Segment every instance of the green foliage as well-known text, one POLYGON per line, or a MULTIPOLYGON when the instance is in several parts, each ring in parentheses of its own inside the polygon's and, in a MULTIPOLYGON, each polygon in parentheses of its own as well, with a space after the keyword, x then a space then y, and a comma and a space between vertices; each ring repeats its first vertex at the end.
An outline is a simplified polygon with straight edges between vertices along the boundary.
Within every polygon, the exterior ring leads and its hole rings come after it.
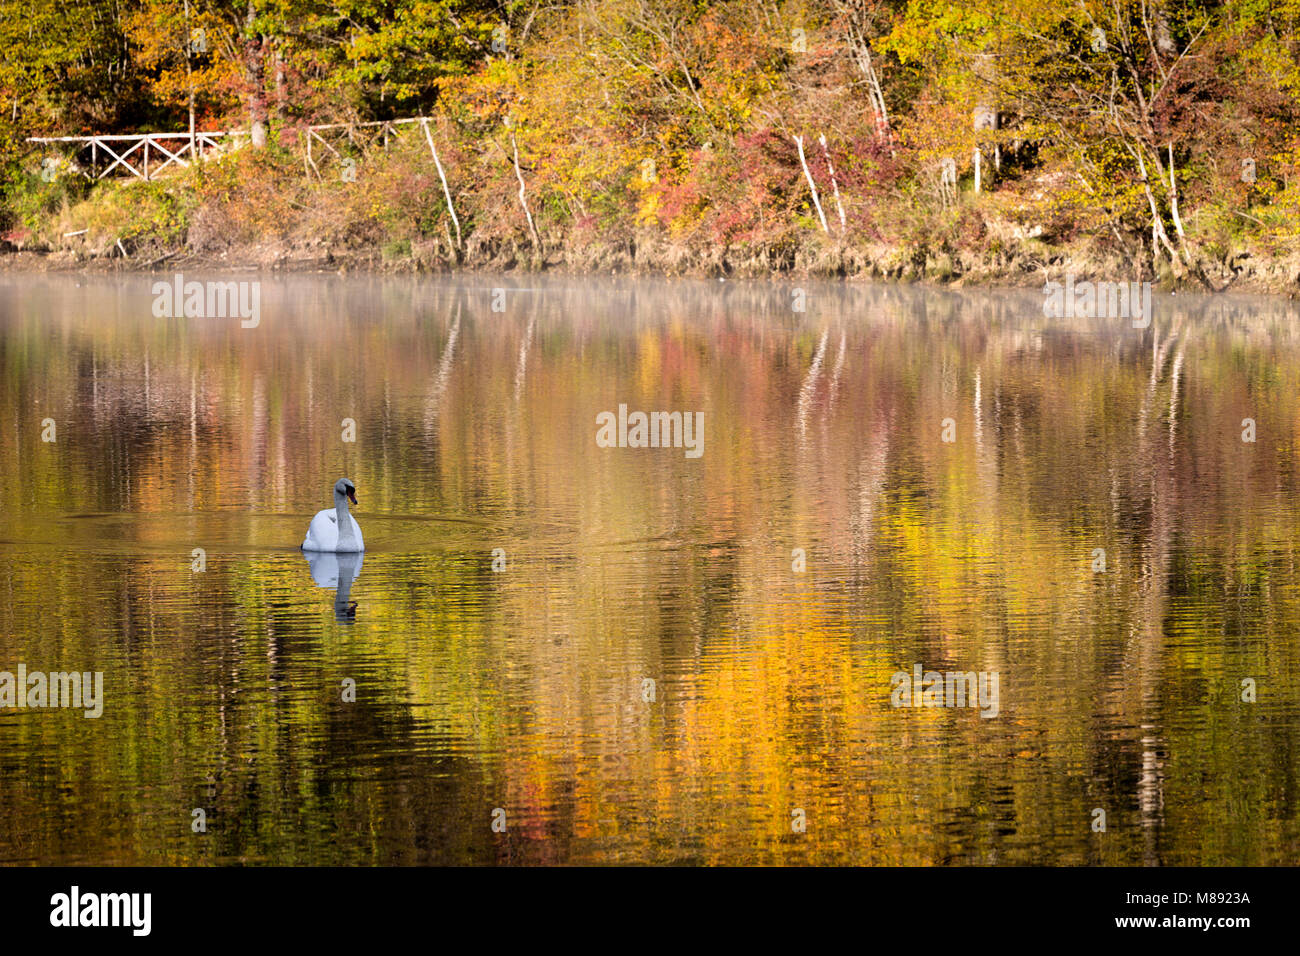
POLYGON ((196 200, 194 193, 176 182, 134 182, 113 185, 96 193, 93 200, 72 208, 65 220, 66 224, 89 228, 91 243, 119 239, 154 243, 164 247, 175 244, 183 238, 196 200))
POLYGON ((5 229, 26 235, 36 232, 57 212, 83 197, 88 190, 86 182, 78 177, 63 174, 49 180, 41 175, 40 167, 33 169, 14 166, 9 169, 4 183, 5 207, 5 229))

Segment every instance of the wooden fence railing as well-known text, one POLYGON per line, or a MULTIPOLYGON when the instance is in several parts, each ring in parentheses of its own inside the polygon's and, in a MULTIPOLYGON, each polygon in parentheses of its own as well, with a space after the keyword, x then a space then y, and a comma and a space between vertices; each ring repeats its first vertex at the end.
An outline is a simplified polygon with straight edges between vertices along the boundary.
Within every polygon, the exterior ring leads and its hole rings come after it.
MULTIPOLYGON (((47 137, 29 137, 26 142, 41 145, 59 145, 66 150, 70 146, 75 157, 82 157, 87 166, 83 171, 92 179, 102 179, 114 173, 133 176, 148 182, 169 166, 188 167, 196 157, 201 159, 213 153, 239 148, 249 140, 250 134, 245 130, 204 132, 151 133, 47 137)), ((385 147, 403 125, 421 122, 421 116, 372 122, 321 124, 306 126, 303 141, 307 162, 319 173, 314 155, 314 144, 341 160, 341 154, 330 139, 338 143, 344 136, 351 146, 363 148, 376 142, 385 147)))
POLYGON ((211 153, 239 147, 249 134, 245 131, 195 132, 192 139, 189 132, 171 133, 151 133, 54 137, 31 137, 26 141, 37 144, 73 144, 75 156, 89 151, 89 177, 100 180, 120 168, 123 173, 148 181, 170 165, 189 166, 194 157, 202 158, 211 153), (108 163, 100 170, 101 162, 108 163))

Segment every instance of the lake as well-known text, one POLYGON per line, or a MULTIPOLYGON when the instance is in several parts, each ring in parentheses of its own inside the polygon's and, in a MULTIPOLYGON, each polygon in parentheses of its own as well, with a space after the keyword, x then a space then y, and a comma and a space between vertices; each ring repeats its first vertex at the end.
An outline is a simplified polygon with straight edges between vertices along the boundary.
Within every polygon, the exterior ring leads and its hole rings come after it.
MULTIPOLYGON (((1118 319, 1045 318, 1042 292, 622 279, 263 277, 252 327, 239 313, 178 317, 158 305, 160 276, 0 275, 0 590, 0 670, 14 675, 0 713, 0 862, 11 864, 1296 864, 1300 737, 1300 345, 1295 304, 1273 299, 1155 296, 1149 328, 1118 319), (365 557, 304 556, 298 545, 341 476, 355 481, 365 557), (100 715, 14 692, 24 672, 101 674, 100 715)), ((250 282, 254 277, 185 275, 185 281, 250 282)))

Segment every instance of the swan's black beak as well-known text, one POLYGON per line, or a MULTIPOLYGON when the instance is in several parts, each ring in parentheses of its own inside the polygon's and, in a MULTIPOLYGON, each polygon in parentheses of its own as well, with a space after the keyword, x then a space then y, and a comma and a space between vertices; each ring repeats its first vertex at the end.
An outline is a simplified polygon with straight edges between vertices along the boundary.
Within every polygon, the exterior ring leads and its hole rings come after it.
POLYGON ((346 493, 348 497, 351 501, 353 505, 357 505, 357 499, 355 493, 353 489, 348 489, 346 493))

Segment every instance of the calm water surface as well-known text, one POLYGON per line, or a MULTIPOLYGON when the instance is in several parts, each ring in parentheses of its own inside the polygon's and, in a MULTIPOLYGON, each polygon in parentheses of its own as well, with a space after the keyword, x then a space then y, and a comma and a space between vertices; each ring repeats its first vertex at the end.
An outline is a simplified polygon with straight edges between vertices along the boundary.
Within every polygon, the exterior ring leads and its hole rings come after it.
POLYGON ((1041 294, 807 286, 807 312, 792 312, 789 286, 615 280, 298 278, 262 281, 261 320, 154 318, 151 278, 0 276, 0 669, 103 671, 105 707, 99 720, 68 710, 0 709, 0 863, 453 863, 1262 864, 1300 861, 1300 542, 1300 315, 1283 301, 1157 297, 1154 323, 1043 319, 1041 294), (367 550, 360 567, 310 566, 297 545, 342 475, 356 480, 367 550), (628 409, 704 412, 704 450, 598 448, 596 415, 628 409), (967 708, 893 708, 891 675, 924 669, 999 673, 998 716, 967 708), (504 313, 492 312, 492 287, 507 287, 504 313), (192 832, 193 809, 206 810, 207 833, 192 832), (1245 678, 1256 681, 1257 702, 1241 701, 1245 678))

